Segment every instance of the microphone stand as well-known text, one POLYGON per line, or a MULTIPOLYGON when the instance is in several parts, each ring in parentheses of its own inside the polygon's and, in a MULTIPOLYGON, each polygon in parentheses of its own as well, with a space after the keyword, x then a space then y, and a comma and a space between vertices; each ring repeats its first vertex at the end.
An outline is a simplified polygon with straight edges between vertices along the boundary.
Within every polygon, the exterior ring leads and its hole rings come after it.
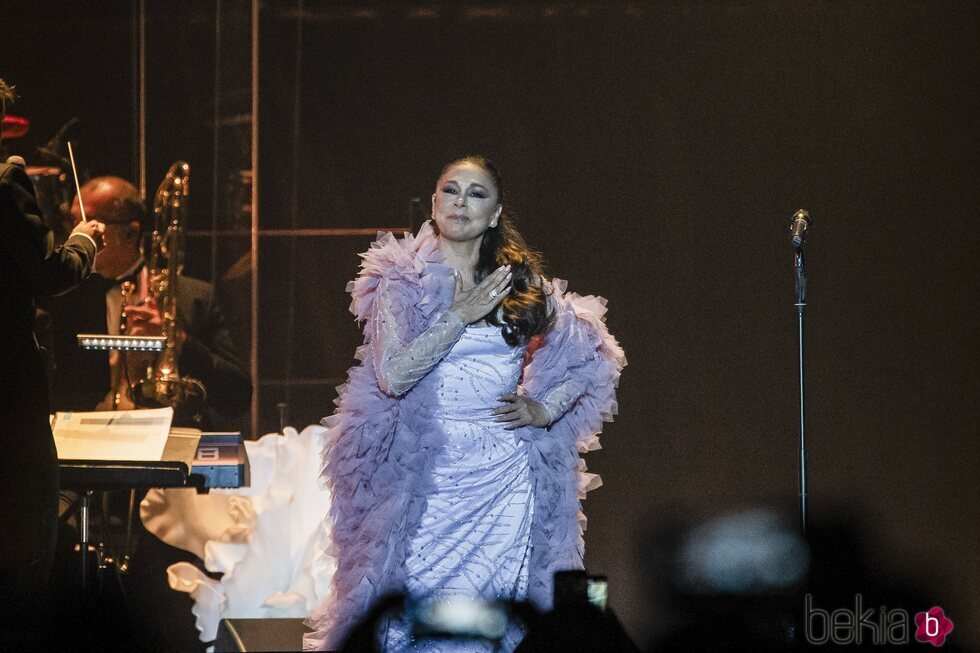
POLYGON ((807 457, 805 433, 805 404, 804 381, 804 312, 806 305, 806 281, 802 243, 795 250, 794 264, 795 272, 795 306, 797 311, 798 323, 799 381, 799 467, 801 526, 805 535, 807 526, 807 457))

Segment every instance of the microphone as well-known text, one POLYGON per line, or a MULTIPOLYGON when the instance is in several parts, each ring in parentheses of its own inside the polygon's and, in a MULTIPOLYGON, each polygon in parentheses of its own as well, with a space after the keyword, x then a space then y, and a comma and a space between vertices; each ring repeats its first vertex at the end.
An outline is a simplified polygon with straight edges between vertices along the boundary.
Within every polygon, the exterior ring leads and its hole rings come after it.
POLYGON ((807 231, 811 220, 808 211, 800 209, 793 215, 791 224, 792 242, 793 247, 798 251, 802 249, 806 236, 807 231))

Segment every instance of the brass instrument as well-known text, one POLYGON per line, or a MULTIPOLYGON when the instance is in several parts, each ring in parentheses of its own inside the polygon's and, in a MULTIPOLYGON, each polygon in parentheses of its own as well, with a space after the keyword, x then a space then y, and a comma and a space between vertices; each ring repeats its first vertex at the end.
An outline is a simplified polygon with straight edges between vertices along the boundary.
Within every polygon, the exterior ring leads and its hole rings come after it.
POLYGON ((138 407, 173 407, 176 412, 192 418, 199 418, 206 399, 206 390, 200 381, 180 376, 177 364, 181 346, 177 325, 177 299, 176 292, 183 266, 184 246, 184 226, 188 199, 190 166, 186 162, 178 161, 171 166, 156 193, 154 205, 154 226, 145 269, 145 292, 156 300, 162 319, 162 334, 165 343, 154 364, 148 364, 144 377, 132 385, 133 400, 138 407))

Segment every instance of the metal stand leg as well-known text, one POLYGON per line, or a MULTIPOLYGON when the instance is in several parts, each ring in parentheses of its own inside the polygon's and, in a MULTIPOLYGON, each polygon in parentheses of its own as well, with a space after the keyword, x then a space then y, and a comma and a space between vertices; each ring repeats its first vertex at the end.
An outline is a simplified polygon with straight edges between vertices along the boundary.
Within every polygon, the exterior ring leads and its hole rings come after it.
POLYGON ((807 528, 807 454, 805 433, 804 334, 804 312, 807 304, 806 281, 802 248, 796 251, 795 258, 796 306, 798 318, 798 355, 799 377, 799 470, 801 525, 802 531, 805 535, 807 528))
POLYGON ((117 566, 119 572, 124 573, 128 572, 128 565, 132 551, 132 533, 134 516, 136 508, 136 489, 131 489, 130 493, 126 525, 126 536, 124 548, 120 557, 121 559, 117 566))
POLYGON ((80 581, 82 598, 83 602, 87 600, 89 589, 89 573, 90 529, 90 515, 91 503, 93 492, 90 490, 80 494, 79 525, 80 541, 79 545, 80 571, 80 581))

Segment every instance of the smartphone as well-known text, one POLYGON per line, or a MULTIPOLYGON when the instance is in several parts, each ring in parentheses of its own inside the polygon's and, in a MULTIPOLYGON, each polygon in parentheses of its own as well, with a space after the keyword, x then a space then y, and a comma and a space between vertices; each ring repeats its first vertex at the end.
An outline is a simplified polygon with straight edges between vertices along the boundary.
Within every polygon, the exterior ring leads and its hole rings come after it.
POLYGON ((554 606, 556 610, 566 607, 573 607, 588 604, 603 612, 606 610, 608 598, 608 582, 606 577, 602 575, 590 575, 584 570, 557 571, 554 576, 554 606))

